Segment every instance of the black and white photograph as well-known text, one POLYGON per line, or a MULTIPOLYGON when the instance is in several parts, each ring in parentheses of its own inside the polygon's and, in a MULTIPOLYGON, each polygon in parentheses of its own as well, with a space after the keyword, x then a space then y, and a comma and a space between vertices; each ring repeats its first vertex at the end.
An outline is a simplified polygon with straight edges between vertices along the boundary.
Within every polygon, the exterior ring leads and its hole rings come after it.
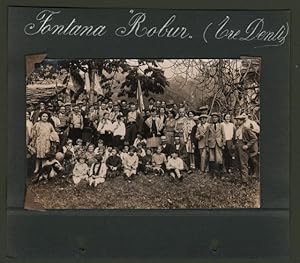
POLYGON ((139 59, 135 58, 123 59, 56 59, 46 58, 27 69, 26 84, 26 159, 27 163, 26 198, 25 203, 33 209, 195 209, 260 208, 261 202, 260 191, 260 90, 261 66, 262 61, 260 57, 241 57, 232 59, 217 58, 211 59, 139 59))

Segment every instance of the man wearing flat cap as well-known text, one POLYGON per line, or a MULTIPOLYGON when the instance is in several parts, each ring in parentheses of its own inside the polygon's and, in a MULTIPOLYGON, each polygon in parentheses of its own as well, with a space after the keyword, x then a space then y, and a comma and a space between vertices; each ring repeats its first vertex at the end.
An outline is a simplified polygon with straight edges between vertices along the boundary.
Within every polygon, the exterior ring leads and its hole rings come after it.
POLYGON ((258 140, 256 134, 252 130, 252 129, 245 125, 247 117, 243 114, 235 117, 238 125, 238 129, 236 131, 236 143, 237 155, 239 163, 242 182, 246 184, 249 178, 248 165, 250 158, 254 167, 254 175, 257 176, 259 172, 258 161, 258 140))
POLYGON ((209 154, 209 169, 213 176, 214 175, 219 175, 222 169, 223 161, 223 150, 225 143, 225 135, 223 127, 219 122, 219 113, 214 112, 211 114, 212 120, 212 124, 209 125, 207 129, 206 144, 207 149, 209 154))

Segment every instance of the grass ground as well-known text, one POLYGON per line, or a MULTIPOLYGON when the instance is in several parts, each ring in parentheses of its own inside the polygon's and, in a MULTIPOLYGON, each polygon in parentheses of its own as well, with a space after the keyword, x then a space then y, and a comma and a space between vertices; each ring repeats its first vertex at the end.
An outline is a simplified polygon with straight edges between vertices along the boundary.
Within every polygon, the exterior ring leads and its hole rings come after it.
POLYGON ((55 178, 45 183, 32 184, 28 179, 27 198, 31 198, 30 202, 37 204, 42 209, 109 209, 113 208, 128 209, 136 208, 139 209, 149 209, 153 208, 157 209, 196 208, 258 208, 260 205, 260 185, 258 179, 250 179, 247 185, 240 184, 236 174, 226 174, 224 180, 217 178, 213 178, 207 174, 201 175, 197 172, 185 175, 183 182, 178 181, 170 182, 169 176, 143 175, 137 175, 133 181, 125 181, 123 177, 118 177, 110 179, 94 188, 87 185, 86 181, 82 181, 79 185, 75 186, 71 179, 55 178))

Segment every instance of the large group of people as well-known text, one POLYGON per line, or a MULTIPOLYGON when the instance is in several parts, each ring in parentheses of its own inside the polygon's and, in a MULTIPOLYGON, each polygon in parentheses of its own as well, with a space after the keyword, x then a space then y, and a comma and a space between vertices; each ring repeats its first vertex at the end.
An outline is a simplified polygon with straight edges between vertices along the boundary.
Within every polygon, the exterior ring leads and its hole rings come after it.
POLYGON ((236 170, 240 176, 241 182, 247 184, 250 179, 259 177, 258 144, 258 139, 260 131, 259 124, 253 120, 245 113, 236 116, 226 113, 210 112, 208 106, 202 106, 196 110, 191 108, 185 103, 176 104, 171 100, 167 102, 149 98, 147 108, 140 112, 137 103, 117 100, 103 99, 91 105, 85 98, 75 103, 60 101, 55 106, 50 103, 40 102, 34 109, 34 105, 28 105, 26 115, 26 139, 29 173, 32 177, 33 182, 46 181, 56 176, 68 178, 76 185, 85 180, 89 186, 95 186, 117 176, 123 176, 125 180, 132 180, 138 175, 147 175, 152 173, 158 176, 169 176, 171 181, 177 180, 182 181, 185 175, 192 173, 203 174, 224 180, 230 176, 236 170))

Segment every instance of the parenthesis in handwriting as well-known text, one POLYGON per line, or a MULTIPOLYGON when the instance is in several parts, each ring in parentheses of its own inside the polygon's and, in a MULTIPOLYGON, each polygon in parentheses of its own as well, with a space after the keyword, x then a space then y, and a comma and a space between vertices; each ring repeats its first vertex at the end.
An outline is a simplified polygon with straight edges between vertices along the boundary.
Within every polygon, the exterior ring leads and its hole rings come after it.
POLYGON ((213 23, 212 22, 208 24, 203 33, 203 38, 206 44, 207 43, 208 43, 206 36, 206 34, 209 28, 213 23))

